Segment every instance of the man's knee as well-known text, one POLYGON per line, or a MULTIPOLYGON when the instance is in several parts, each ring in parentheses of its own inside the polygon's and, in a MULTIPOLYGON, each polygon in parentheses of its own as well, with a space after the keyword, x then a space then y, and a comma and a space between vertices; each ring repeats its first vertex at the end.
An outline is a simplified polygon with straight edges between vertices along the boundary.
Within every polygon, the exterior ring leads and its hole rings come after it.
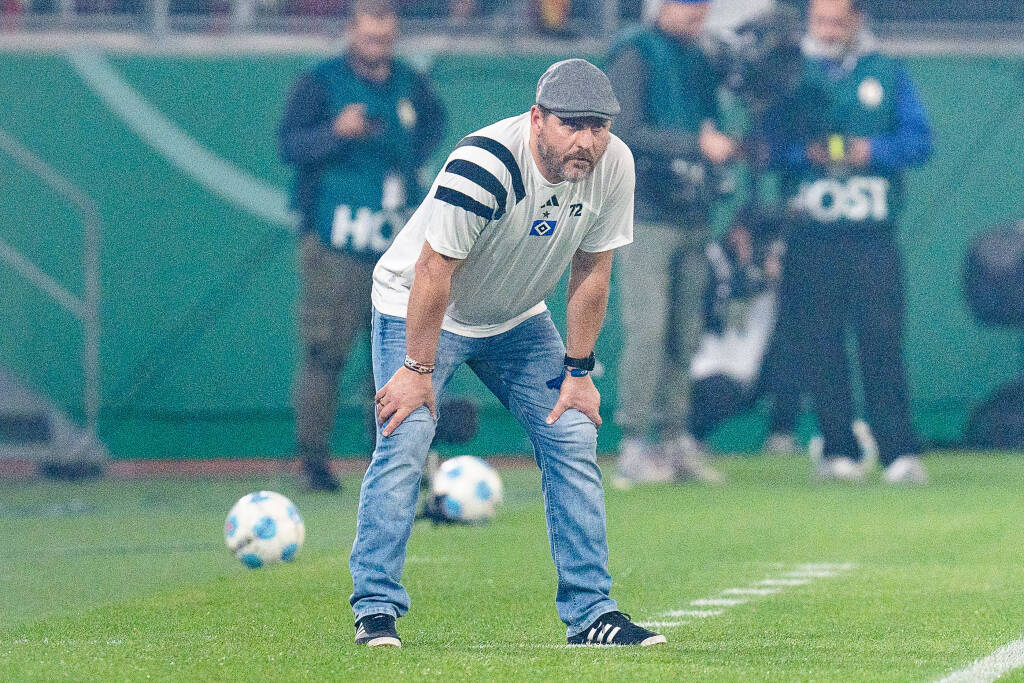
POLYGON ((534 440, 557 447, 564 448, 566 453, 577 456, 589 454, 591 458, 596 454, 597 438, 597 426, 580 411, 571 409, 564 412, 553 425, 541 424, 535 431, 534 440))
POLYGON ((435 430, 435 423, 426 408, 421 408, 409 415, 389 437, 382 436, 378 428, 377 446, 373 454, 371 469, 374 487, 397 499, 404 499, 409 491, 417 492, 427 452, 435 430))
POLYGON ((436 424, 426 407, 421 407, 406 417, 390 436, 384 437, 380 431, 387 423, 378 426, 377 445, 374 454, 374 459, 385 458, 396 466, 417 466, 422 464, 435 432, 436 424))
POLYGON ((436 429, 436 423, 427 408, 424 406, 417 409, 407 416, 389 437, 378 437, 387 440, 399 440, 404 443, 413 444, 424 444, 428 446, 432 440, 436 429))

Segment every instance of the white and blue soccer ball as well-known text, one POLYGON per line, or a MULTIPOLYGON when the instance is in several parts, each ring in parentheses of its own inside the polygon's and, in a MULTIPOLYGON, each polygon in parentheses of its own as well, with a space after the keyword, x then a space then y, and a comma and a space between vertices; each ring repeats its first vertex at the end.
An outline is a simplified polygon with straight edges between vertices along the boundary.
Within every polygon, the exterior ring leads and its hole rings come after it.
POLYGON ((441 513, 449 520, 467 523, 480 523, 488 521, 494 517, 498 505, 502 502, 503 492, 501 480, 496 470, 482 459, 468 455, 448 459, 439 467, 432 480, 432 493, 438 500, 441 513))
POLYGON ((224 534, 227 547, 245 566, 253 569, 281 562, 292 562, 304 542, 305 532, 304 522, 297 508, 287 497, 272 491, 259 491, 245 495, 236 502, 230 510, 225 521, 224 534))

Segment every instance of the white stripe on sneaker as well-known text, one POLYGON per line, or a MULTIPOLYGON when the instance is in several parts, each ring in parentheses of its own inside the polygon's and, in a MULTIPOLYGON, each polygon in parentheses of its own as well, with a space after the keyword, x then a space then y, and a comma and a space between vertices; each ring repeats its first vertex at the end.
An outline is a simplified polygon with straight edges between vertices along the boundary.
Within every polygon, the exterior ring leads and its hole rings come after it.
POLYGON ((615 637, 622 628, 617 625, 610 633, 607 638, 606 643, 611 644, 614 640, 615 637))

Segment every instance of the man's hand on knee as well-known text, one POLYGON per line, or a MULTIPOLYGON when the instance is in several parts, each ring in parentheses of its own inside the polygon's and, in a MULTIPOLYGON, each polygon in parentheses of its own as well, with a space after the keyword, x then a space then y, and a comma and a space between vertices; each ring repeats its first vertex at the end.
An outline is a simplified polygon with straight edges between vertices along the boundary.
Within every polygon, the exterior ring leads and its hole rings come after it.
POLYGON ((599 412, 600 402, 600 394, 589 375, 578 377, 567 375, 562 383, 558 400, 546 420, 549 425, 555 423, 566 410, 575 409, 587 416, 595 425, 600 426, 602 422, 599 412))
POLYGON ((431 374, 423 374, 401 367, 375 396, 375 405, 379 424, 386 425, 382 431, 382 436, 389 437, 405 419, 418 408, 425 405, 436 421, 436 409, 434 389, 431 374))

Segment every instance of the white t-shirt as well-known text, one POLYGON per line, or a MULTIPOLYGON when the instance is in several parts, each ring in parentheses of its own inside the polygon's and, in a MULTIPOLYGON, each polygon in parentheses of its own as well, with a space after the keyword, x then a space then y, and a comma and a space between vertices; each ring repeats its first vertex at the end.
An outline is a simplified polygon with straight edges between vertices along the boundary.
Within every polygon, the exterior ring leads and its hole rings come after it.
POLYGON ((579 182, 548 183, 537 168, 530 150, 530 117, 528 113, 494 123, 463 139, 452 152, 425 199, 378 262, 373 275, 372 303, 383 314, 406 318, 415 265, 425 241, 439 254, 463 260, 453 277, 449 304, 442 326, 445 330, 468 337, 488 337, 507 331, 529 317, 547 310, 544 300, 553 291, 577 250, 595 253, 617 248, 632 242, 635 175, 632 152, 613 134, 606 152, 591 173, 579 182))

